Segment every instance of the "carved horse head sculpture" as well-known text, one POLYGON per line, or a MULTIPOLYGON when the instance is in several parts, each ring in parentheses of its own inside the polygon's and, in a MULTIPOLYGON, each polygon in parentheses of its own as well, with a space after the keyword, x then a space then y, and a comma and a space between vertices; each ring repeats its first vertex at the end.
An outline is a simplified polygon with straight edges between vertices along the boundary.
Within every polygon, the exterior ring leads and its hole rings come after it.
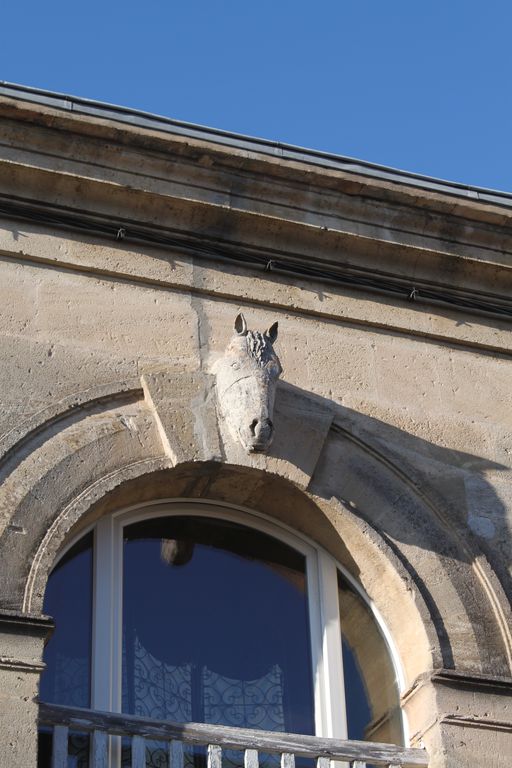
POLYGON ((216 376, 217 392, 221 413, 234 439, 240 442, 247 452, 265 452, 271 444, 274 429, 272 421, 276 384, 282 370, 280 362, 273 348, 278 332, 278 322, 274 323, 265 333, 248 330, 246 320, 242 314, 237 314, 234 327, 235 332, 222 358, 217 365, 216 376))

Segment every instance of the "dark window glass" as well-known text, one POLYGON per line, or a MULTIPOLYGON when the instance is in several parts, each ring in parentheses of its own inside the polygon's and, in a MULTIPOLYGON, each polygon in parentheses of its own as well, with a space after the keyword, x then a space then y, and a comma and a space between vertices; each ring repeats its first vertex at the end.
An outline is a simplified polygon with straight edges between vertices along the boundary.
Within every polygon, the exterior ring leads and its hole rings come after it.
POLYGON ((343 654, 348 733, 348 739, 376 741, 403 745, 402 721, 399 704, 399 689, 394 669, 387 646, 373 615, 366 603, 342 575, 338 573, 338 588, 343 654))
POLYGON ((289 732, 314 733, 313 695, 304 556, 274 538, 237 524, 197 517, 170 517, 141 522, 124 529, 123 656, 123 711, 151 718, 202 722, 289 732))
POLYGON ((55 629, 46 646, 43 657, 47 667, 41 678, 40 697, 42 701, 80 707, 90 707, 91 651, 92 627, 92 595, 93 533, 84 537, 66 553, 52 572, 48 581, 44 602, 44 612, 55 620, 55 629))
MULTIPOLYGON (((93 533, 84 537, 63 556, 50 575, 46 589, 43 611, 55 620, 55 631, 48 641, 44 653, 43 659, 47 666, 41 677, 40 688, 40 701, 80 707, 90 707, 91 674, 92 604, 93 533)), ((89 736, 69 733, 69 765, 75 768, 87 768, 89 761, 89 736)), ((51 752, 51 735, 46 728, 40 731, 38 764, 39 768, 49 768, 51 752)))
MULTIPOLYGON (((90 739, 87 734, 70 732, 68 739, 68 768, 90 768, 90 739)), ((53 738, 50 729, 44 728, 40 728, 38 736, 38 768, 51 768, 52 764, 52 758, 53 738)))

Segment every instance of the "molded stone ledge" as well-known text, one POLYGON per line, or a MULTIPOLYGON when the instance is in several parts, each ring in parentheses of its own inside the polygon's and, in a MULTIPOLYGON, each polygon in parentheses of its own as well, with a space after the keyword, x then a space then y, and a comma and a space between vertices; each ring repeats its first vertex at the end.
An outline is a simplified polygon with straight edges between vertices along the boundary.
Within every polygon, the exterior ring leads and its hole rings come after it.
POLYGON ((19 670, 20 672, 39 673, 45 668, 41 658, 43 643, 53 631, 54 627, 53 621, 50 617, 39 614, 24 613, 17 611, 8 611, 1 609, 0 614, 0 668, 7 670, 19 670))
POLYGON ((7 611, 0 608, 0 633, 7 633, 11 632, 18 637, 21 635, 28 635, 45 638, 53 632, 54 626, 53 619, 43 614, 30 613, 26 613, 19 611, 7 611))
POLYGON ((416 746, 425 745, 430 755, 432 768, 472 768, 485 765, 491 768, 505 768, 509 763, 508 757, 512 752, 512 714, 510 710, 510 697, 512 689, 512 678, 483 675, 467 674, 461 670, 438 669, 429 674, 422 675, 401 699, 411 730, 411 743, 416 746), (431 722, 425 722, 425 712, 432 712, 431 722))

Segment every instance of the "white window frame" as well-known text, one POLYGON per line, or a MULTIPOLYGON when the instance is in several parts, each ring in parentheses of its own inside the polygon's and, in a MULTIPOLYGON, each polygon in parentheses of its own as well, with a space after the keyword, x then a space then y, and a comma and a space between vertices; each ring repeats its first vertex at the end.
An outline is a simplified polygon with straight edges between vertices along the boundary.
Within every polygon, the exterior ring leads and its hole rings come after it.
MULTIPOLYGON (((385 641, 395 672, 400 694, 404 689, 404 676, 393 640, 380 615, 361 587, 342 565, 318 545, 285 524, 254 510, 221 502, 182 498, 153 501, 128 507, 103 517, 73 540, 60 554, 59 560, 81 538, 92 530, 94 535, 92 634, 91 708, 121 713, 122 689, 122 622, 123 528, 144 519, 173 516, 198 516, 229 521, 254 528, 283 542, 304 555, 306 562, 307 590, 312 661, 312 673, 316 736, 347 739, 347 725, 337 575, 338 570, 362 598, 371 611, 385 641)), ((119 764, 120 739, 111 739, 111 765, 119 764)), ((402 712, 402 725, 406 745, 408 741, 405 717, 402 712)))

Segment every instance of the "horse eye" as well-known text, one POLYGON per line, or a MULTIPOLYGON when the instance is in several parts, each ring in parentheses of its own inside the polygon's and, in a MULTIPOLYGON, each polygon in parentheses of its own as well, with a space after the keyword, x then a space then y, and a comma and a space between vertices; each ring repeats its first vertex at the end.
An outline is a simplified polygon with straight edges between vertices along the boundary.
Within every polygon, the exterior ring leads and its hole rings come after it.
POLYGON ((232 368, 236 370, 238 370, 240 366, 239 365, 239 364, 235 362, 234 361, 231 365, 232 368))

